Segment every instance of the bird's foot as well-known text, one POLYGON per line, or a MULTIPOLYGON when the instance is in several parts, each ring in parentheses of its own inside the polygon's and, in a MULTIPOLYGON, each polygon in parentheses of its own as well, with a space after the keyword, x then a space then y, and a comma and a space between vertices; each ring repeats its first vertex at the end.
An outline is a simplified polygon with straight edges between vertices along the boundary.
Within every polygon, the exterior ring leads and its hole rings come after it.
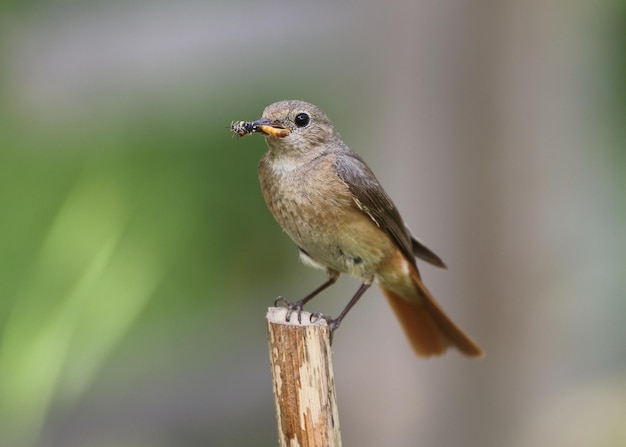
POLYGON ((315 323, 322 319, 326 321, 328 325, 330 332, 330 341, 332 345, 334 332, 338 329, 343 319, 339 318, 333 319, 333 318, 324 314, 320 312, 313 312, 310 317, 310 322, 315 323))
POLYGON ((274 305, 276 308, 281 302, 287 310, 285 321, 290 323, 291 316, 293 312, 297 312, 297 320, 301 325, 301 316, 304 304, 303 300, 297 301, 293 303, 280 296, 275 300, 274 305))

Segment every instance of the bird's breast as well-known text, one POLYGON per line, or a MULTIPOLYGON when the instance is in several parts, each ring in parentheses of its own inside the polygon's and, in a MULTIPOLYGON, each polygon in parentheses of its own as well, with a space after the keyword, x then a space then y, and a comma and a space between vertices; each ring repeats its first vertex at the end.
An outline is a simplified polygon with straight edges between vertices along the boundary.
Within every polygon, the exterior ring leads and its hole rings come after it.
POLYGON ((390 239, 368 216, 358 209, 347 186, 337 175, 334 166, 335 156, 331 154, 317 158, 308 163, 299 166, 284 160, 276 161, 269 152, 260 162, 259 171, 262 193, 269 209, 282 228, 305 254, 309 258, 319 265, 362 278, 371 278, 379 264, 393 253, 394 247, 390 239))

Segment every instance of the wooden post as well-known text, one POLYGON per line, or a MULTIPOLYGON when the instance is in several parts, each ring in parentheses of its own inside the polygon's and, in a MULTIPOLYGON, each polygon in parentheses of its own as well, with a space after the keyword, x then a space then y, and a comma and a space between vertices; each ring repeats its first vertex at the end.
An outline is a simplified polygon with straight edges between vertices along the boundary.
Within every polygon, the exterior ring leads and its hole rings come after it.
POLYGON ((303 311, 301 315, 302 324, 298 323, 297 315, 294 311, 288 324, 285 320, 287 309, 273 307, 268 309, 267 318, 270 358, 277 417, 280 447, 341 447, 341 442, 330 346, 330 332, 326 321, 322 319, 314 323, 310 322, 311 313, 303 311))

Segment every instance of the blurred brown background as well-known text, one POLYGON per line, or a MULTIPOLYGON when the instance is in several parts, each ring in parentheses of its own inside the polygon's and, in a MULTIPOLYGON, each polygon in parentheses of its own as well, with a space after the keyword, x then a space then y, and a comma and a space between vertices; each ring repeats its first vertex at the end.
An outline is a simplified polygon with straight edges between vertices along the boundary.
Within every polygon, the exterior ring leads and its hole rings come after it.
MULTIPOLYGON (((334 343, 335 371, 344 446, 626 446, 626 30, 626 1, 459 1, 320 2, 78 1, 32 1, 0 4, 0 445, 14 447, 95 447, 268 446, 277 445, 264 317, 276 294, 298 299, 324 280, 324 274, 298 265, 296 249, 273 221, 261 198, 255 168, 266 147, 259 136, 235 140, 224 127, 232 120, 256 120, 267 104, 284 98, 315 102, 330 115, 347 143, 363 155, 396 202, 413 231, 448 262, 449 271, 421 268, 427 284, 456 321, 481 343, 489 355, 479 362, 455 354, 427 361, 415 358, 378 289, 370 292, 345 321, 334 343)), ((358 284, 347 278, 312 304, 311 309, 337 314, 358 284)))

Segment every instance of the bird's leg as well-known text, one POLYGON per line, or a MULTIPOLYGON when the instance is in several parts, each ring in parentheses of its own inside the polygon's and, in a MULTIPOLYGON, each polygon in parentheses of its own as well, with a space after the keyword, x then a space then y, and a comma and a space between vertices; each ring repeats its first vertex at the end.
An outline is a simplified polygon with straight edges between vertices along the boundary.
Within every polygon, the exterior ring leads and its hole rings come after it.
POLYGON ((316 319, 311 321, 317 321, 322 318, 326 320, 329 326, 330 332, 330 340, 332 344, 333 332, 338 329, 342 321, 347 314, 354 306, 371 285, 372 283, 368 281, 363 282, 355 294, 337 318, 333 319, 319 312, 317 312, 311 315, 312 320, 314 318, 316 319))
POLYGON ((284 297, 280 296, 275 300, 274 305, 275 307, 279 303, 283 303, 287 309, 286 321, 289 322, 293 311, 297 312, 298 322, 301 323, 301 314, 304 305, 321 293, 321 292, 335 283, 339 277, 339 273, 333 270, 328 270, 328 280, 310 293, 300 300, 292 303, 285 299, 284 297))

